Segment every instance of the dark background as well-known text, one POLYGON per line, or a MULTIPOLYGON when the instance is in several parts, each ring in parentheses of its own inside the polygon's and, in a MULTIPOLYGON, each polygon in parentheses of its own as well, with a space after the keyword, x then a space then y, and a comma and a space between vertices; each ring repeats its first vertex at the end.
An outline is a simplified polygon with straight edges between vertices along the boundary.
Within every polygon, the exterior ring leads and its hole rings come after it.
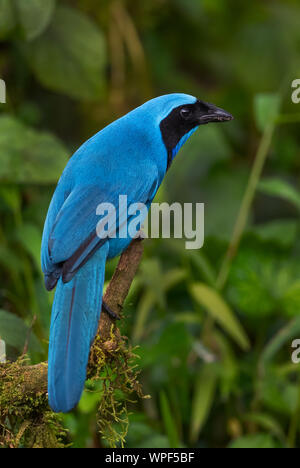
MULTIPOLYGON (((7 344, 8 358, 13 359, 22 353, 26 339, 30 336, 29 352, 33 363, 47 358, 47 344, 52 297, 44 289, 39 260, 40 240, 47 208, 56 183, 70 155, 85 140, 108 123, 150 98, 170 92, 185 92, 223 107, 235 115, 234 123, 200 128, 179 154, 157 197, 157 201, 206 202, 206 240, 201 251, 186 251, 183 240, 150 240, 145 242, 145 256, 127 302, 123 331, 137 348, 142 388, 153 397, 130 405, 129 426, 125 447, 300 447, 300 367, 291 362, 292 339, 300 337, 300 249, 299 236, 300 180, 299 136, 300 106, 291 103, 291 82, 300 76, 300 1, 150 0, 136 1, 106 0, 65 1, 45 0, 0 0, 0 77, 7 83, 7 104, 0 104, 0 334, 7 344), (231 241, 236 255, 232 263, 223 261, 231 241)), ((78 447, 104 446, 108 443, 97 433, 95 416, 102 389, 97 392, 85 392, 77 410, 63 418, 73 444, 78 447)), ((113 261, 108 268, 107 279, 116 265, 113 261)))

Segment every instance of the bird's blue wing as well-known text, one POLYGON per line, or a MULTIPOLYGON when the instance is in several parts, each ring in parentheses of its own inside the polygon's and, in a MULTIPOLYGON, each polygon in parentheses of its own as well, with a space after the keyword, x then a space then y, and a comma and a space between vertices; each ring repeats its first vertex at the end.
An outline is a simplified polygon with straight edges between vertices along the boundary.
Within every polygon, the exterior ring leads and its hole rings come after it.
MULTIPOLYGON (((158 183, 155 170, 148 179, 148 183, 140 184, 136 183, 135 186, 128 188, 119 183, 117 187, 113 186, 102 188, 95 186, 81 186, 76 188, 71 192, 58 213, 50 233, 48 241, 48 251, 51 262, 62 270, 55 273, 57 278, 62 272, 63 281, 67 282, 70 281, 78 269, 85 264, 88 259, 107 241, 107 237, 102 237, 101 233, 97 235, 96 228, 101 218, 96 214, 97 206, 102 203, 109 203, 116 207, 116 217, 110 224, 110 232, 106 233, 110 237, 117 233, 120 228, 120 217, 126 220, 126 214, 120 213, 118 209, 119 203, 119 195, 127 195, 127 205, 140 202, 147 204, 151 201, 156 192, 158 183)), ((55 281, 49 281, 50 288, 57 283, 55 281)))

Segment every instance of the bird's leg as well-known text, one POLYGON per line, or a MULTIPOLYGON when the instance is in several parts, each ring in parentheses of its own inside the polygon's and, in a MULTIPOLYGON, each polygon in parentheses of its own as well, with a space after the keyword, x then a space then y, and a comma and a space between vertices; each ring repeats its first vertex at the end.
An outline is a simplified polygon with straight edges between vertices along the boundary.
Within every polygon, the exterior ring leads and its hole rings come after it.
POLYGON ((111 319, 116 320, 120 320, 120 319, 119 315, 112 311, 110 307, 103 301, 102 302, 102 310, 103 310, 109 315, 111 319))

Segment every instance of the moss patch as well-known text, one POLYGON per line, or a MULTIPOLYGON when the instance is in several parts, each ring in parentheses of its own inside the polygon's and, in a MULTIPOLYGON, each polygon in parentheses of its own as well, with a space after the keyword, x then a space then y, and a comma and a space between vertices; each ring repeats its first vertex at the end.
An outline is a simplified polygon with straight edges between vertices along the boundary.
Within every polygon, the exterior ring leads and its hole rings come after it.
MULTIPOLYGON (((27 363, 27 359, 21 358, 13 363, 0 364, 0 447, 19 448, 23 447, 32 448, 61 448, 65 446, 66 436, 67 435, 61 424, 59 416, 53 413, 50 409, 48 405, 47 393, 43 390, 31 393, 26 392, 26 388, 28 383, 24 374, 24 367, 27 363)), ((35 382, 31 382, 33 389, 35 382)), ((30 378, 34 379, 34 375, 30 378)))
POLYGON ((126 436, 128 429, 128 403, 132 403, 133 399, 136 395, 141 398, 149 398, 143 395, 142 389, 138 379, 138 374, 137 367, 135 363, 137 357, 134 353, 134 349, 127 347, 126 337, 121 336, 115 332, 115 326, 112 325, 109 339, 103 340, 98 334, 91 351, 89 368, 88 369, 88 377, 93 380, 101 380, 102 384, 102 391, 100 405, 98 410, 97 421, 100 433, 102 437, 109 447, 113 447, 124 446, 126 436))

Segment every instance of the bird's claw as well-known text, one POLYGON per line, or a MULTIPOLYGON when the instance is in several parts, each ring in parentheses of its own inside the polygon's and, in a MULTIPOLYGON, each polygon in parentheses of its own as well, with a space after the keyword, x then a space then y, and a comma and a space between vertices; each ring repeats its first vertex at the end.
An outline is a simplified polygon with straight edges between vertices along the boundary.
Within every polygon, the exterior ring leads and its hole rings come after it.
POLYGON ((120 319, 119 315, 114 312, 103 300, 102 303, 102 310, 103 310, 108 314, 111 319, 116 320, 120 320, 120 319))

